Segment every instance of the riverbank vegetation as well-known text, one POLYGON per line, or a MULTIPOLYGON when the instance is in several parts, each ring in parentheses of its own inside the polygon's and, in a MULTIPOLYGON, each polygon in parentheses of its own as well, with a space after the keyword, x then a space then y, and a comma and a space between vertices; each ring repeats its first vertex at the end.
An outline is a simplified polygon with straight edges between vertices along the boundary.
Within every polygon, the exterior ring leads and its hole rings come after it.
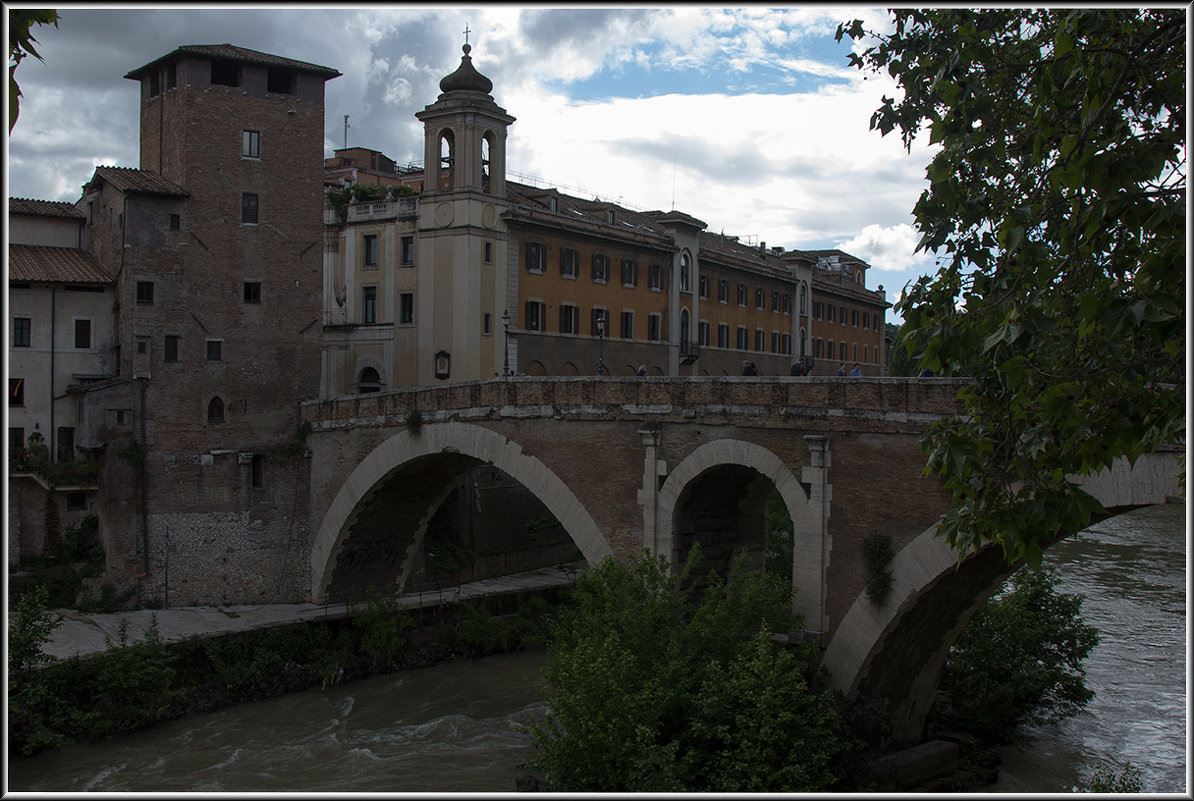
POLYGON ((460 658, 476 657, 544 644, 548 617, 559 591, 550 591, 529 597, 509 596, 445 605, 432 610, 406 610, 391 595, 375 594, 345 619, 303 623, 168 644, 162 641, 155 618, 140 639, 129 638, 126 621, 105 652, 91 657, 56 661, 41 651, 60 619, 45 607, 49 592, 44 586, 25 595, 12 610, 9 622, 8 744, 10 756, 26 755, 74 741, 94 741, 143 729, 163 721, 218 708, 460 658))

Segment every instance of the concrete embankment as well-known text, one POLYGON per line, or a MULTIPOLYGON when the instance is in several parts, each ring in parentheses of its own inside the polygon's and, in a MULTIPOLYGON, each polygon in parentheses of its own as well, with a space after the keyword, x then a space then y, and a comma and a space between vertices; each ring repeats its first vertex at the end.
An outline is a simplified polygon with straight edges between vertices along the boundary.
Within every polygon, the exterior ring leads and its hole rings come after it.
MULTIPOLYGON (((348 604, 266 604, 262 605, 215 607, 184 607, 111 613, 84 613, 72 610, 56 610, 63 618, 42 650, 57 659, 89 656, 106 651, 108 642, 117 643, 122 622, 127 621, 126 633, 129 642, 140 640, 155 616, 160 637, 166 644, 195 637, 202 638, 301 623, 342 619, 348 616, 352 607, 348 604)), ((564 586, 574 581, 576 573, 553 567, 466 584, 442 590, 404 596, 396 600, 401 606, 411 609, 429 608, 479 598, 532 591, 564 586)))

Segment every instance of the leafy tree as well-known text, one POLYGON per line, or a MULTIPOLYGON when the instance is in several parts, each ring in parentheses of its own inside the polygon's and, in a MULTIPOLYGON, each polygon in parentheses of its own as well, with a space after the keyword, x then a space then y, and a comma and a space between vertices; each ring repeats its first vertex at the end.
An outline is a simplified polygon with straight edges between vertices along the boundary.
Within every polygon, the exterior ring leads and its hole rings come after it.
POLYGON ((30 32, 35 24, 53 24, 57 29, 59 16, 53 9, 9 9, 10 68, 9 89, 9 128, 11 133, 19 115, 19 98, 23 95, 15 79, 16 68, 25 57, 31 55, 40 60, 45 61, 33 46, 37 41, 30 32))
POLYGON ((870 124, 884 135, 898 129, 906 146, 925 131, 939 148, 927 169, 929 185, 912 210, 921 236, 919 249, 938 254, 938 271, 907 287, 897 306, 906 321, 905 342, 937 374, 974 376, 974 384, 960 392, 967 414, 931 427, 924 438, 929 468, 953 492, 955 507, 942 523, 942 533, 963 555, 987 541, 1000 542, 1007 558, 1039 563, 1041 548, 1060 532, 1080 530, 1101 507, 1071 480, 1184 437, 1185 87, 1185 9, 1131 9, 894 9, 892 31, 868 34, 857 19, 837 31, 867 45, 850 58, 860 70, 889 73, 898 83, 903 97, 883 99, 870 124))
POLYGON ((1009 742, 1020 725, 1036 725, 1076 714, 1095 694, 1086 686, 1083 662, 1098 642, 1098 631, 1080 618, 1083 596, 1056 592, 1056 574, 1050 569, 1022 568, 1011 576, 1003 593, 987 602, 973 617, 951 649, 940 688, 948 701, 940 712, 942 724, 971 733, 990 744, 1009 742))
POLYGON ((1102 761, 1097 761, 1090 776, 1081 787, 1074 788, 1077 792, 1098 793, 1142 793, 1141 771, 1129 762, 1125 764, 1122 770, 1117 771, 1114 766, 1102 761))
POLYGON ((744 560, 737 560, 727 580, 711 575, 699 590, 689 580, 700 557, 696 547, 682 572, 670 577, 665 560, 644 556, 624 565, 610 558, 577 581, 573 600, 553 626, 545 672, 550 712, 543 722, 529 727, 538 752, 529 765, 543 772, 552 791, 812 791, 827 788, 832 780, 828 765, 839 745, 836 716, 828 696, 807 685, 808 656, 783 650, 770 636, 791 623, 790 594, 781 584, 746 569, 744 560))

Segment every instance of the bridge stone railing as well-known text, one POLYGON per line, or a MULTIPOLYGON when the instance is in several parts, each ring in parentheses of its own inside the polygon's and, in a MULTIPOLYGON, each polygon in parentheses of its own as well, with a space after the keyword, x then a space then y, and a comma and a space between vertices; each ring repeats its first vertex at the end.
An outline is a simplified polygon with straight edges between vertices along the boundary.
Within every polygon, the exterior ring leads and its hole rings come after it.
POLYGON ((327 431, 339 428, 406 425, 415 411, 422 422, 549 418, 586 420, 599 419, 637 419, 646 422, 707 422, 717 420, 781 426, 802 422, 812 428, 923 428, 928 422, 964 411, 956 395, 967 379, 843 377, 511 377, 410 388, 304 402, 302 417, 313 429, 327 431))

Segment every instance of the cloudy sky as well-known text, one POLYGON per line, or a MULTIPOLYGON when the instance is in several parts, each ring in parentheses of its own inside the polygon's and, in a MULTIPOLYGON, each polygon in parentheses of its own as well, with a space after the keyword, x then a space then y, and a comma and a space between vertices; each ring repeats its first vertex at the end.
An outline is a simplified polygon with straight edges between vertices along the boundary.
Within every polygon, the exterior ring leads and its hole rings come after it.
POLYGON ((183 45, 229 43, 337 69, 343 74, 326 85, 325 156, 345 144, 344 115, 349 115, 347 144, 378 149, 401 164, 422 160, 422 128, 413 114, 437 99, 439 80, 458 66, 467 25, 474 66, 494 82, 493 97, 517 120, 511 128, 507 167, 514 177, 647 210, 677 208, 707 222, 711 230, 793 249, 841 248, 871 263, 870 288, 883 284, 893 302, 906 282, 931 269, 931 260, 914 252, 916 238, 910 211, 922 188, 930 151, 916 144, 908 154, 894 134, 885 138, 869 129, 870 115, 896 88, 881 76, 864 76, 847 64, 851 41, 834 42, 837 23, 858 17, 881 29, 888 19, 880 9, 822 6, 773 9, 758 7, 559 8, 498 5, 469 8, 370 6, 87 8, 60 5, 60 27, 35 29, 44 63, 28 58, 16 71, 23 94, 20 117, 9 139, 9 196, 74 201, 97 165, 138 166, 137 85, 121 76, 183 45))

